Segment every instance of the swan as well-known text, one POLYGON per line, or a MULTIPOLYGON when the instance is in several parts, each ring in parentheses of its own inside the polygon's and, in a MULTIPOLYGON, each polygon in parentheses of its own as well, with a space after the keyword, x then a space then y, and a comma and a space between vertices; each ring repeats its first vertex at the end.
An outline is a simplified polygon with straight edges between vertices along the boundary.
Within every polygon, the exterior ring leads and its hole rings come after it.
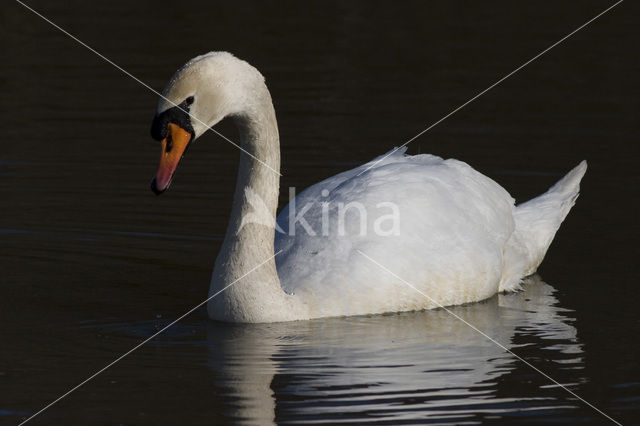
POLYGON ((190 143, 227 116, 234 118, 242 148, 230 221, 212 273, 207 310, 211 319, 229 322, 257 323, 420 310, 480 301, 500 292, 518 290, 522 279, 536 271, 560 225, 575 202, 587 164, 583 161, 541 196, 516 206, 513 198, 501 186, 463 162, 425 154, 410 156, 402 149, 393 150, 361 166, 326 179, 300 192, 276 218, 279 189, 280 154, 278 129, 273 104, 263 76, 256 68, 227 52, 211 52, 191 59, 175 73, 161 94, 151 130, 152 137, 161 142, 160 164, 150 186, 157 195, 168 189, 176 169, 190 143))

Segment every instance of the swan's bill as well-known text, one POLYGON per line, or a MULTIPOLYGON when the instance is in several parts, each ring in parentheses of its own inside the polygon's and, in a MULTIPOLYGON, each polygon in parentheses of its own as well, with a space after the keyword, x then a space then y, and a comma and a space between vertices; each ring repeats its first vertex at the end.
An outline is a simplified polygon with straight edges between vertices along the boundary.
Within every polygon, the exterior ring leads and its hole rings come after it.
POLYGON ((161 150, 160 159, 157 172, 151 183, 151 188, 154 193, 158 195, 165 191, 169 186, 179 162, 185 153, 190 142, 192 136, 191 132, 185 130, 181 127, 173 123, 169 123, 167 135, 161 142, 162 146, 161 150))

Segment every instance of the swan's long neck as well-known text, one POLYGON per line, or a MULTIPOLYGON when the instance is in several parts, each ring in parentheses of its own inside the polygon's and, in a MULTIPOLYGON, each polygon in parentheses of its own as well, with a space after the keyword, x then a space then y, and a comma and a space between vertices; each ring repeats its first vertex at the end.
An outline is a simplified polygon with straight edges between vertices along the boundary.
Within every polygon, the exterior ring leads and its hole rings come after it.
POLYGON ((278 201, 280 160, 279 139, 276 119, 272 104, 267 92, 267 97, 257 107, 253 108, 244 115, 239 115, 234 118, 239 131, 241 146, 246 152, 241 152, 230 222, 228 226, 223 247, 236 247, 244 250, 243 255, 248 255, 259 263, 274 255, 274 245, 275 227, 257 223, 255 218, 274 220, 276 215, 278 201))
POLYGON ((246 151, 241 154, 231 216, 225 238, 216 261, 209 294, 221 293, 208 302, 208 311, 211 318, 239 322, 256 322, 286 320, 291 312, 287 311, 288 297, 281 288, 274 258, 275 219, 278 201, 280 160, 279 139, 275 113, 268 90, 263 84, 263 91, 253 98, 251 106, 234 117, 238 128, 242 147, 246 151))

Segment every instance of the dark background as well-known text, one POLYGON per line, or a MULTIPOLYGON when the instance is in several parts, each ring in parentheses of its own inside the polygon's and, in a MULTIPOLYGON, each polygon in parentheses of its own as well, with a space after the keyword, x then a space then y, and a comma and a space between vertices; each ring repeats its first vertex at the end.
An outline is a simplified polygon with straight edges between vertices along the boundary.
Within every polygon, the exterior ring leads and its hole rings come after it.
MULTIPOLYGON (((212 264, 227 225, 239 151, 210 132, 189 151, 168 194, 155 198, 148 189, 159 146, 148 136, 157 96, 20 5, 4 1, 1 10, 0 116, 3 122, 0 157, 0 423, 30 415, 153 332, 166 319, 173 319, 206 298, 212 264)), ((303 187, 367 161, 406 141, 613 3, 604 1, 546 2, 248 2, 70 1, 59 3, 33 0, 29 5, 157 90, 189 58, 213 50, 227 50, 257 67, 266 77, 279 119, 283 165, 281 187, 303 187)), ((580 197, 557 236, 539 273, 558 290, 560 304, 572 312, 585 355, 586 381, 574 391, 617 419, 631 424, 640 407, 638 288, 638 82, 638 7, 626 1, 409 145, 409 153, 427 152, 463 160, 502 184, 520 202, 539 194, 584 158, 590 162, 580 197)), ((181 420, 189 424, 221 415, 219 398, 198 398, 203 392, 219 392, 197 384, 201 373, 176 346, 142 349, 174 352, 183 368, 174 370, 136 362, 137 354, 113 369, 127 369, 129 404, 108 388, 109 372, 85 386, 33 422, 86 422, 100 415, 103 422, 169 421, 174 406, 160 395, 169 388, 186 412, 181 420), (135 417, 141 405, 149 417, 135 417)), ((199 337, 207 320, 202 309, 188 320, 199 337)), ((575 419, 605 420, 583 405, 575 419)), ((237 141, 233 124, 225 121, 216 129, 237 141)), ((514 383, 499 388, 507 395, 514 383)))

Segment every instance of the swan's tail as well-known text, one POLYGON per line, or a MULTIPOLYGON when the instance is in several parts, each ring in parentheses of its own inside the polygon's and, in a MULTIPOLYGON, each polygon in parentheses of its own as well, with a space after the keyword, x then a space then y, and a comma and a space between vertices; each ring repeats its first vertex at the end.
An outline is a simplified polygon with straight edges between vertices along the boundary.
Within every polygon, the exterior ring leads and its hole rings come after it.
POLYGON ((542 261, 554 237, 562 222, 574 204, 579 194, 580 182, 586 171, 587 167, 587 161, 583 161, 572 170, 545 193, 516 207, 515 212, 516 229, 515 233, 526 255, 523 267, 524 276, 534 273, 542 261))

